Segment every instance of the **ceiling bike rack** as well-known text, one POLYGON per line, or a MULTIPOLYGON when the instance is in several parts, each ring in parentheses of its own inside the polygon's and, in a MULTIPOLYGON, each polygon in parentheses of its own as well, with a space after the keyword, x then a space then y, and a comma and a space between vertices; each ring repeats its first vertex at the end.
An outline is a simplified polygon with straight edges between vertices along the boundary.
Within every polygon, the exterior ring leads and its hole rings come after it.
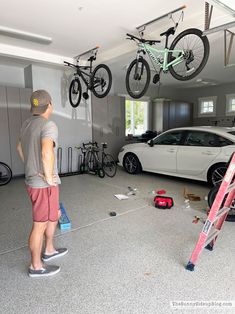
POLYGON ((185 4, 184 6, 182 6, 161 16, 157 18, 147 22, 135 28, 137 29, 139 33, 143 33, 144 29, 145 31, 146 26, 147 26, 156 22, 157 21, 162 19, 166 17, 172 18, 172 14, 176 13, 176 12, 184 10, 186 8, 185 4))
MULTIPOLYGON (((214 6, 205 1, 205 29, 203 33, 203 35, 209 35, 220 31, 224 31, 224 66, 226 67, 231 66, 235 66, 235 64, 231 64, 229 63, 234 39, 235 33, 229 30, 230 28, 235 27, 235 21, 231 22, 212 28, 210 28, 211 19, 212 17, 213 7, 214 6)), ((217 0, 212 0, 218 7, 224 10, 235 18, 235 10, 234 10, 226 5, 221 1, 217 0)))
POLYGON ((76 58, 77 62, 80 58, 81 57, 89 53, 94 54, 95 54, 100 47, 101 46, 97 46, 84 52, 74 57, 75 60, 76 58))

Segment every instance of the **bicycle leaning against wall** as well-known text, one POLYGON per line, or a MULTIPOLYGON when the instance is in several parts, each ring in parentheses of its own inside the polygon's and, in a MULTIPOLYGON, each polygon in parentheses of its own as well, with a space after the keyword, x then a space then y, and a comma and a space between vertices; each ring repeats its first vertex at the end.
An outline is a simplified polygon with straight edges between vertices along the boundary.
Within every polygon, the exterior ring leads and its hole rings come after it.
POLYGON ((169 71, 174 78, 181 81, 186 81, 191 79, 198 75, 206 65, 209 55, 210 48, 208 38, 202 34, 201 30, 194 28, 187 29, 182 32, 174 39, 169 48, 168 47, 168 40, 171 35, 174 35, 179 23, 175 23, 175 26, 162 33, 160 36, 166 36, 165 45, 165 49, 157 49, 153 46, 161 42, 158 40, 149 40, 142 37, 140 38, 130 34, 126 34, 128 39, 135 41, 138 47, 136 58, 130 64, 127 70, 126 77, 126 85, 127 91, 132 98, 137 99, 143 96, 147 91, 150 81, 151 76, 149 64, 144 57, 146 55, 148 56, 152 66, 156 72, 153 78, 153 83, 155 84, 159 81, 161 72, 167 73, 169 71))
POLYGON ((63 62, 68 66, 76 69, 75 76, 70 85, 69 90, 69 100, 72 107, 76 108, 80 103, 82 95, 84 99, 89 99, 88 90, 90 90, 96 97, 101 98, 105 97, 109 92, 111 88, 112 82, 112 75, 110 70, 108 66, 104 64, 100 64, 96 66, 93 71, 93 66, 92 64, 96 59, 97 52, 99 47, 97 47, 91 50, 91 55, 87 61, 90 63, 86 66, 79 66, 79 57, 77 60, 77 65, 73 64, 66 61, 63 62), (82 89, 81 80, 83 81, 86 87, 86 91, 82 93, 82 89))
POLYGON ((82 155, 82 161, 80 167, 80 172, 83 173, 87 171, 90 173, 98 174, 99 177, 102 178, 106 175, 109 177, 114 177, 116 173, 117 169, 117 166, 115 161, 112 155, 105 152, 105 150, 107 147, 107 143, 101 143, 101 150, 99 147, 97 143, 98 142, 91 142, 87 143, 83 143, 81 147, 76 148, 81 149, 82 155))

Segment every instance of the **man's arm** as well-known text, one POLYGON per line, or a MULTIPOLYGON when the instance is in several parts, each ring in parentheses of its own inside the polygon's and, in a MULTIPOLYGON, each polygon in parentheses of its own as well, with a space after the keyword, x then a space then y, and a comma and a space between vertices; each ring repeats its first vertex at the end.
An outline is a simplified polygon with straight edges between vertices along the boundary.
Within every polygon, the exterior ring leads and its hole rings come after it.
POLYGON ((23 163, 24 161, 24 157, 22 147, 20 140, 17 146, 17 150, 20 157, 23 163))
POLYGON ((52 139, 48 138, 44 138, 41 140, 42 150, 42 161, 44 173, 44 175, 46 182, 50 185, 56 185, 53 174, 54 168, 54 163, 55 159, 54 152, 54 143, 52 139))

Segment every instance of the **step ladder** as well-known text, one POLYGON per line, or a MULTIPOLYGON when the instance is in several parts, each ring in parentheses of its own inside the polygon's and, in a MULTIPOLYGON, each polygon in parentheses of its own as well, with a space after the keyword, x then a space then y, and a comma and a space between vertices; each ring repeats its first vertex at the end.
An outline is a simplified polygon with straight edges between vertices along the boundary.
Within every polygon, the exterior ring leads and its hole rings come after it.
POLYGON ((199 238, 187 265, 186 266, 186 270, 193 271, 198 259, 201 252, 205 248, 212 251, 217 238, 229 211, 232 205, 232 203, 235 197, 235 183, 234 179, 235 171, 235 153, 233 153, 227 170, 216 196, 206 221, 200 234, 199 238))

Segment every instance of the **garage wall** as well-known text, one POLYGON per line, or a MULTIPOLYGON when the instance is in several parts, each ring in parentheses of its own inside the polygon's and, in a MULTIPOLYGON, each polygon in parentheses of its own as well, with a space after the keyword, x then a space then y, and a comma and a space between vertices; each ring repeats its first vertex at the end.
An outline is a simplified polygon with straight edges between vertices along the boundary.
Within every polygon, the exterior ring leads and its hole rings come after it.
POLYGON ((2 86, 6 86, 23 87, 21 88, 25 87, 24 76, 24 70, 23 68, 10 66, 0 65, 0 85, 2 86))
POLYGON ((48 90, 52 97, 54 109, 53 115, 51 119, 57 124, 59 131, 59 145, 63 150, 62 172, 68 171, 68 147, 72 147, 73 151, 73 171, 78 170, 78 155, 80 152, 74 147, 79 145, 83 142, 86 142, 92 139, 92 126, 91 103, 91 97, 85 103, 84 99, 77 108, 72 108, 68 99, 68 92, 70 81, 73 76, 73 72, 63 68, 51 68, 43 66, 32 65, 32 84, 33 90, 42 89, 48 90))
POLYGON ((164 98, 168 98, 182 101, 182 100, 193 103, 193 125, 197 126, 202 125, 214 125, 216 120, 218 122, 217 126, 232 126, 232 121, 234 118, 234 116, 226 116, 226 94, 235 94, 235 83, 226 84, 215 86, 206 87, 188 88, 183 88, 183 86, 180 88, 169 87, 167 88, 163 86, 160 90, 160 97, 164 98), (208 97, 210 96, 217 96, 216 113, 216 117, 198 117, 198 107, 199 109, 198 99, 202 97, 208 97))
POLYGON ((100 99, 92 95, 92 108, 93 124, 92 129, 93 137, 93 141, 96 141, 100 146, 100 143, 105 142, 108 144, 107 152, 111 153, 116 160, 121 147, 125 144, 125 99, 124 97, 108 95, 107 97, 100 99))
POLYGON ((14 175, 20 175, 24 173, 24 169, 23 164, 20 159, 16 150, 17 142, 18 144, 20 130, 23 122, 29 115, 29 98, 31 94, 31 89, 20 88, 16 87, 0 87, 0 148, 1 146, 0 155, 0 160, 8 164, 11 168, 14 175))

